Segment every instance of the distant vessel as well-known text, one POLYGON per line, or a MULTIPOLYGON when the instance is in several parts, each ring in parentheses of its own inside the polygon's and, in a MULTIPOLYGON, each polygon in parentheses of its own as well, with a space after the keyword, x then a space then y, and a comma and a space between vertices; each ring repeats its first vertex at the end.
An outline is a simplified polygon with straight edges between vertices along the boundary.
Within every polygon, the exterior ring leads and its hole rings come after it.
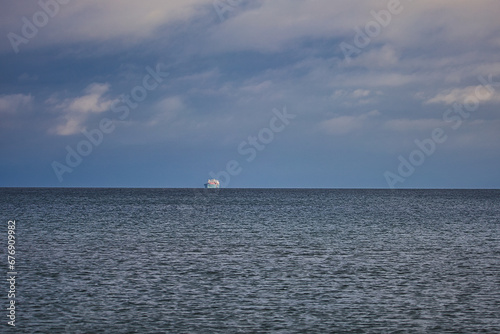
POLYGON ((210 179, 204 184, 205 188, 220 188, 220 185, 218 180, 214 179, 210 179))

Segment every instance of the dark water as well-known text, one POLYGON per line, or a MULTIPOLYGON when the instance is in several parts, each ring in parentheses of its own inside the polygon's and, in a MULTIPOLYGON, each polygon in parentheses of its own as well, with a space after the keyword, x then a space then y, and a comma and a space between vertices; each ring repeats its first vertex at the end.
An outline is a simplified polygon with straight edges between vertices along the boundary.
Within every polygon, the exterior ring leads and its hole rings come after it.
MULTIPOLYGON (((500 190, 248 190, 224 189, 207 193, 186 189, 0 189, 0 211, 2 216, 1 269, 7 275, 7 220, 16 218, 16 270, 16 332, 27 333, 383 333, 389 332, 412 333, 500 333, 500 190)), ((7 324, 8 286, 6 281, 1 296, 0 332, 14 332, 7 324)))

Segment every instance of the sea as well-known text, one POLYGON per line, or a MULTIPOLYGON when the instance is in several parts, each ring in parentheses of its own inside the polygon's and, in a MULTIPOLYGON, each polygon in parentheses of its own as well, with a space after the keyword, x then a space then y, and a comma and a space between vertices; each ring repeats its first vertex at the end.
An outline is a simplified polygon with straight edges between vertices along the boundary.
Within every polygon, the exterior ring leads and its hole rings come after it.
POLYGON ((500 190, 387 190, 363 189, 183 189, 0 188, 1 231, 0 236, 0 270, 5 278, 0 289, 0 333, 500 333, 500 190), (13 323, 9 308, 13 300, 15 306, 13 323), (8 295, 14 285, 15 297, 8 295), (10 268, 8 259, 16 262, 10 268))

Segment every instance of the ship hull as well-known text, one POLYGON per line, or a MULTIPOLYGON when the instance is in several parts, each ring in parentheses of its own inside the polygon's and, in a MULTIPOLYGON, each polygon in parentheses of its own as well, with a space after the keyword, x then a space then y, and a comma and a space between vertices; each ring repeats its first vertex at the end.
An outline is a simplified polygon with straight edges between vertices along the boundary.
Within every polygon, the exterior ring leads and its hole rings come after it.
POLYGON ((204 188, 219 188, 219 186, 214 184, 210 184, 206 183, 204 186, 206 187, 204 188))

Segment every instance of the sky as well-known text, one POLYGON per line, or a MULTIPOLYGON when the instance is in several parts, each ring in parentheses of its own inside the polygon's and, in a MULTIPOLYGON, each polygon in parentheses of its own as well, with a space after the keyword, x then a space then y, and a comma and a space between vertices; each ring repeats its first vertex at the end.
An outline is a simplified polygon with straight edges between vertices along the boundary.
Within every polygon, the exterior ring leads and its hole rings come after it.
POLYGON ((355 1, 323 0, 180 0, 108 1, 43 0, 0 2, 0 187, 202 187, 208 178, 219 178, 223 187, 346 188, 500 188, 500 3, 496 0, 465 1, 461 0, 377 0, 355 1))

